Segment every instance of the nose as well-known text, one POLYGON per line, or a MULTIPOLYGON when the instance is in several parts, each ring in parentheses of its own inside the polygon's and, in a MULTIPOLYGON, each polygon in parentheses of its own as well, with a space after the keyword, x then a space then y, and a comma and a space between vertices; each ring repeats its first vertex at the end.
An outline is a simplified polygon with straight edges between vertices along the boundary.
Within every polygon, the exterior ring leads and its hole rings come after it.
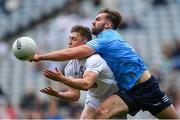
POLYGON ((91 23, 93 24, 92 25, 94 26, 95 25, 95 21, 91 23))
POLYGON ((70 46, 72 43, 72 41, 70 39, 68 43, 70 46))
POLYGON ((71 45, 70 41, 68 44, 71 45))

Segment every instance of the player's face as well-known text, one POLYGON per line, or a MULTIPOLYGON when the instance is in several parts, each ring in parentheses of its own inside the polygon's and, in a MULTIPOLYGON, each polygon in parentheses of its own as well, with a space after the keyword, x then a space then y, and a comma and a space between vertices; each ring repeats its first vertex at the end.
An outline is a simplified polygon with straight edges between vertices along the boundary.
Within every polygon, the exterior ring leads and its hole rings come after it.
POLYGON ((110 22, 106 19, 106 15, 108 14, 104 13, 101 13, 97 15, 94 22, 92 24, 92 34, 95 35, 99 34, 99 33, 105 29, 105 24, 106 26, 107 22, 110 22))
POLYGON ((79 34, 81 33, 76 32, 72 32, 71 34, 70 32, 69 41, 69 48, 76 47, 80 45, 83 45, 85 43, 83 39, 85 39, 79 34))

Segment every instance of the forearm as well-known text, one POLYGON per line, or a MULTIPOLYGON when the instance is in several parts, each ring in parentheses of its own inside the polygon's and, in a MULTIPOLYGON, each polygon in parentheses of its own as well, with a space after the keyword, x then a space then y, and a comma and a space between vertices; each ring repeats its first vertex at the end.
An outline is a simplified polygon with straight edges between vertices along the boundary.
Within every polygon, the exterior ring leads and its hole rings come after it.
POLYGON ((64 61, 74 59, 80 59, 88 56, 94 53, 95 51, 89 47, 85 46, 81 46, 73 48, 62 49, 64 50, 59 50, 55 51, 40 55, 40 60, 44 60, 59 61, 64 61))
POLYGON ((75 53, 72 55, 69 49, 62 49, 64 50, 59 50, 47 53, 43 54, 40 56, 40 60, 44 60, 59 61, 64 61, 72 59, 77 56, 75 54, 75 53))
POLYGON ((69 92, 59 92, 59 95, 57 97, 65 101, 78 101, 79 97, 73 95, 73 93, 69 92))
POLYGON ((59 81, 73 88, 80 90, 86 90, 86 91, 91 87, 91 83, 88 82, 88 80, 81 78, 75 79, 67 77, 62 77, 64 78, 60 80, 62 81, 59 81))

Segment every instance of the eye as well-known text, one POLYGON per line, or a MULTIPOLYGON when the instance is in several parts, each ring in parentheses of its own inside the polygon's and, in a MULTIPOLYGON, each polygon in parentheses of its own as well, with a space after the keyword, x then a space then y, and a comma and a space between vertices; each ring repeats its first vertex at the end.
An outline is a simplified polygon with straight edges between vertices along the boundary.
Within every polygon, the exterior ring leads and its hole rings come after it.
POLYGON ((77 39, 73 39, 71 40, 75 42, 76 40, 77 39))
POLYGON ((101 19, 102 18, 98 17, 97 16, 96 21, 100 21, 101 19))
POLYGON ((73 37, 70 39, 75 42, 76 40, 77 42, 77 38, 73 37))

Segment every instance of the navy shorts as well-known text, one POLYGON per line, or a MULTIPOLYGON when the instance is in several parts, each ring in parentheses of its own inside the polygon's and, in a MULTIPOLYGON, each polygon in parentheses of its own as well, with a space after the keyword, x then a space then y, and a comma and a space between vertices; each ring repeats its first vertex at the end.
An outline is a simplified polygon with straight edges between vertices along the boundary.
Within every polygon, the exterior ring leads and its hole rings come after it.
POLYGON ((152 77, 148 80, 140 84, 136 85, 129 90, 125 91, 123 90, 119 91, 116 93, 115 94, 121 97, 123 100, 128 106, 129 110, 129 114, 133 116, 139 111, 141 110, 145 111, 149 111, 151 114, 155 115, 160 112, 166 108, 171 105, 171 101, 170 100, 165 93, 161 91, 159 85, 158 81, 155 77, 151 76, 152 77))

